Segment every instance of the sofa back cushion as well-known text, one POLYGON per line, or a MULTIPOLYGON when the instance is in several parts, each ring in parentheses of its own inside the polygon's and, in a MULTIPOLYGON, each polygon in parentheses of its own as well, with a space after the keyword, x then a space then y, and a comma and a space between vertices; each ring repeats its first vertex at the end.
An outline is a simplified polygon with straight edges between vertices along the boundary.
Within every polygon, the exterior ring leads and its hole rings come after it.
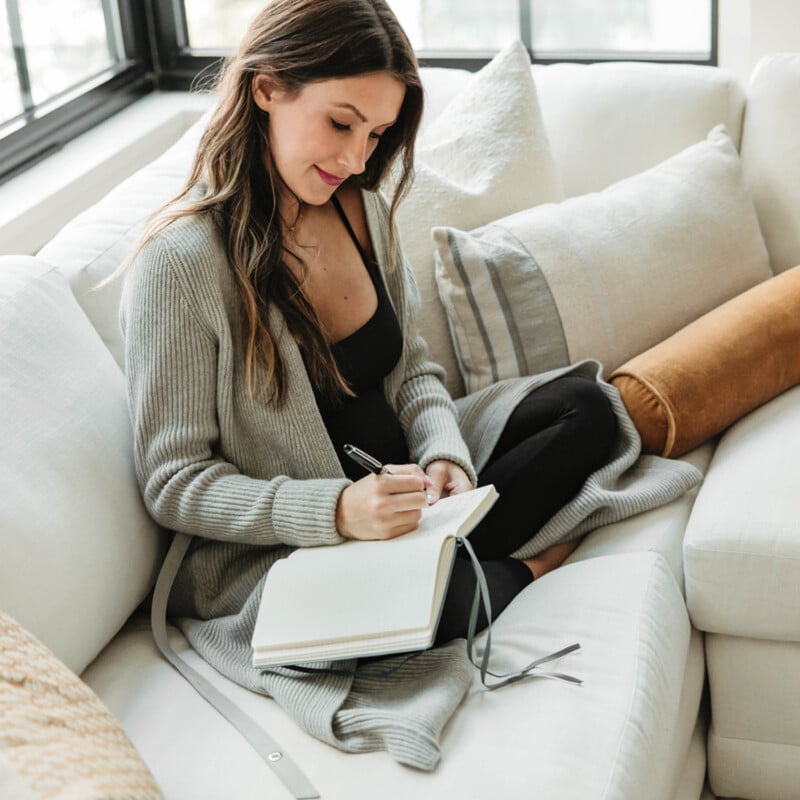
POLYGON ((586 64, 560 63, 533 69, 545 124, 552 144, 553 155, 560 171, 566 196, 571 197, 602 189, 621 179, 638 174, 702 139, 715 125, 724 124, 737 150, 740 144, 746 93, 735 75, 720 68, 679 64, 668 65, 632 62, 586 64))
POLYGON ((800 264, 800 133, 800 53, 782 53, 765 57, 757 66, 752 77, 742 140, 742 159, 745 173, 750 183, 760 223, 770 256, 773 272, 781 272, 800 264))
POLYGON ((43 642, 76 673, 80 673, 113 636, 151 589, 162 552, 162 537, 142 505, 132 465, 132 440, 123 375, 77 304, 62 273, 33 257, 0 257, 0 439, 4 444, 0 467, 0 606, 43 642))
POLYGON ((118 312, 123 280, 117 279, 102 286, 98 285, 116 270, 132 252, 138 241, 148 217, 158 208, 177 194, 184 185, 202 132, 208 120, 208 112, 191 126, 176 143, 155 160, 122 182, 97 203, 77 216, 37 253, 37 257, 58 267, 68 279, 76 299, 118 364, 122 367, 124 360, 124 348, 119 327, 118 312))
MULTIPOLYGON (((637 174, 702 139, 713 126, 724 124, 737 148, 741 141, 746 94, 736 74, 714 67, 680 64, 665 65, 639 62, 613 62, 590 64, 557 63, 532 67, 541 114, 566 197, 570 197, 601 189, 623 178, 637 174)), ((432 125, 450 100, 465 88, 470 76, 466 70, 433 68, 423 68, 422 73, 426 94, 425 126, 432 125)))

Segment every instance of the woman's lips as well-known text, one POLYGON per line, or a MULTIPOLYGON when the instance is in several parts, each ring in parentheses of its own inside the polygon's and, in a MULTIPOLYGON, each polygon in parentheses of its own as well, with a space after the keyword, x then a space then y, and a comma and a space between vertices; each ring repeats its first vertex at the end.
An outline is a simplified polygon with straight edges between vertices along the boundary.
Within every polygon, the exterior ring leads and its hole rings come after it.
POLYGON ((337 186, 341 184, 344 180, 344 178, 340 178, 334 175, 323 170, 315 165, 315 168, 318 174, 322 181, 328 185, 333 186, 337 186))

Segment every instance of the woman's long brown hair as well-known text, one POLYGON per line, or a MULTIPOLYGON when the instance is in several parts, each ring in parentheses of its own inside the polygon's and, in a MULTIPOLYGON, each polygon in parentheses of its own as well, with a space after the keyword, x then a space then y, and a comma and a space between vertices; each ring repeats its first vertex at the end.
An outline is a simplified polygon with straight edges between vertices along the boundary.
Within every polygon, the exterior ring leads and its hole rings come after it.
POLYGON ((180 194, 152 216, 139 247, 178 217, 210 212, 222 233, 243 309, 246 381, 252 395, 282 404, 287 396, 287 373, 278 348, 279 331, 271 330, 267 309, 273 303, 281 312, 302 353, 314 385, 327 394, 351 393, 338 369, 315 312, 306 299, 293 272, 287 267, 278 206, 280 179, 269 156, 268 115, 256 106, 251 89, 253 76, 266 75, 274 86, 292 93, 315 81, 386 71, 406 84, 406 94, 396 123, 383 134, 363 173, 348 179, 361 189, 376 190, 398 156, 398 177, 390 206, 390 222, 413 177, 413 147, 422 112, 423 99, 416 58, 405 34, 385 0, 272 0, 251 23, 237 54, 225 63, 216 86, 219 102, 202 137, 187 181, 180 194), (202 197, 191 200, 186 196, 197 186, 203 186, 202 197), (263 367, 264 379, 256 383, 257 365, 263 367))

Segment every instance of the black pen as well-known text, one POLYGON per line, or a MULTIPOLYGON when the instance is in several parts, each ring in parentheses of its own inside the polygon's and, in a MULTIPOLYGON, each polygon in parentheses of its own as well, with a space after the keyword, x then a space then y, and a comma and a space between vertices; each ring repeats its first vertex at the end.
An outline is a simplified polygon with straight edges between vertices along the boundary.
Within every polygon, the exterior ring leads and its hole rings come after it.
POLYGON ((345 454, 365 469, 375 474, 391 474, 391 472, 379 461, 372 456, 355 446, 350 444, 345 444, 343 447, 345 454))

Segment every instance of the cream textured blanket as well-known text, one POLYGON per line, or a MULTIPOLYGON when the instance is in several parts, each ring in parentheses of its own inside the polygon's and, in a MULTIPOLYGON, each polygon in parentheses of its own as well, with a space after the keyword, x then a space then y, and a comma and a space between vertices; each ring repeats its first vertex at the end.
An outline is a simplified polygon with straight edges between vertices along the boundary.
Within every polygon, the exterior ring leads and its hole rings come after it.
POLYGON ((0 796, 28 800, 51 798, 59 800, 156 800, 163 797, 151 775, 117 722, 92 691, 35 637, 4 612, 0 611, 0 796))

